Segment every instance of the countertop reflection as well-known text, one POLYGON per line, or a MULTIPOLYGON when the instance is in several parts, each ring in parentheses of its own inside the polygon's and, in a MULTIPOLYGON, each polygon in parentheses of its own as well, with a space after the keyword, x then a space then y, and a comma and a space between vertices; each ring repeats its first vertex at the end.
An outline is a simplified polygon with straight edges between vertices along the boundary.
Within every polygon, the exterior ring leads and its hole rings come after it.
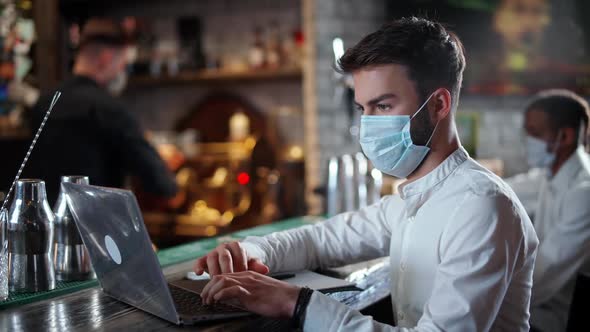
MULTIPOLYGON (((289 321, 274 320, 256 316, 244 318, 230 319, 223 321, 206 323, 193 326, 177 326, 166 321, 111 298, 102 292, 100 288, 96 287, 59 297, 29 304, 6 309, 0 312, 0 331, 43 331, 58 332, 81 331, 235 331, 287 331, 291 330, 289 321)), ((388 276, 389 266, 386 264, 368 269, 363 273, 355 273, 350 277, 366 291, 348 292, 340 293, 334 297, 356 309, 360 309, 377 302, 388 295, 388 276)), ((169 280, 178 279, 191 268, 192 262, 187 262, 167 268, 163 271, 169 280)))

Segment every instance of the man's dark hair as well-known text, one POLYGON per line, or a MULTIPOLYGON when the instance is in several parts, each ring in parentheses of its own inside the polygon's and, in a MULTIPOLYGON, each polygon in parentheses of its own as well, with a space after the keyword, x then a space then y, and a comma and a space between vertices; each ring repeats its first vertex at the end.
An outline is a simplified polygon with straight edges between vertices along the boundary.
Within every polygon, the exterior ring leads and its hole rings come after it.
POLYGON ((564 128, 571 128, 575 129, 577 136, 581 138, 584 145, 588 144, 587 139, 590 111, 589 105, 587 101, 572 91, 560 89, 540 91, 529 104, 526 109, 527 112, 534 110, 546 113, 549 120, 549 124, 554 131, 564 128))
POLYGON ((125 34, 120 24, 114 20, 106 18, 90 18, 84 25, 81 32, 79 48, 81 50, 88 47, 100 47, 121 48, 127 45, 130 41, 128 37, 125 34))
POLYGON ((419 96, 424 100, 436 89, 442 87, 446 88, 451 92, 453 99, 453 107, 457 107, 465 63, 464 51, 463 46, 457 35, 445 28, 442 24, 422 18, 410 17, 400 19, 384 25, 378 30, 368 35, 352 48, 348 49, 338 62, 340 71, 350 73, 366 67, 378 65, 397 64, 407 66, 409 78, 414 81, 419 96))

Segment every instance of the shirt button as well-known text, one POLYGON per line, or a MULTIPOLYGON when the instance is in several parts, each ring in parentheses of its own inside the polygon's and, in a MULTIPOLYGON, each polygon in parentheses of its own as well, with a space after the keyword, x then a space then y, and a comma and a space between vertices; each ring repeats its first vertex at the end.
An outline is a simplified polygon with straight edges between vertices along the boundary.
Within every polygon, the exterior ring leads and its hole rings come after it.
POLYGON ((405 271, 407 268, 407 264, 404 262, 402 262, 400 267, 401 269, 401 271, 405 271))
POLYGON ((410 216, 408 219, 409 222, 413 222, 414 220, 414 216, 410 216))

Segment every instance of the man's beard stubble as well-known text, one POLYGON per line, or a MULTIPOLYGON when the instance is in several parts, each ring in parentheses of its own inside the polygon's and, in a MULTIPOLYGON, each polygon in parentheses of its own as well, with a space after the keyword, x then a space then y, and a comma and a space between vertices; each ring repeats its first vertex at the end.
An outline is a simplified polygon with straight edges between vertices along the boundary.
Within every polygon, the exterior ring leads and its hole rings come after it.
MULTIPOLYGON (((418 113, 415 118, 411 120, 410 131, 412 142, 416 145, 425 146, 433 134, 435 126, 432 122, 429 114, 427 109, 424 109, 418 113)), ((428 104, 423 107, 427 108, 428 104)))

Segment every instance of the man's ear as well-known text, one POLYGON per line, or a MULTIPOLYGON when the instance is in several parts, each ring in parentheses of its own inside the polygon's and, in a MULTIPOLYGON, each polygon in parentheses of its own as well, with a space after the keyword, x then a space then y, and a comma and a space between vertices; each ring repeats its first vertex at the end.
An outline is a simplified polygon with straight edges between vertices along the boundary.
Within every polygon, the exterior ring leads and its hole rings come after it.
POLYGON ((560 134, 558 135, 561 136, 557 138, 561 146, 567 146, 578 145, 578 141, 579 139, 575 129, 566 127, 560 130, 560 134))
POLYGON ((451 113, 452 107, 452 99, 450 91, 444 88, 439 88, 433 92, 432 98, 429 102, 429 109, 433 122, 436 123, 446 118, 451 113))

